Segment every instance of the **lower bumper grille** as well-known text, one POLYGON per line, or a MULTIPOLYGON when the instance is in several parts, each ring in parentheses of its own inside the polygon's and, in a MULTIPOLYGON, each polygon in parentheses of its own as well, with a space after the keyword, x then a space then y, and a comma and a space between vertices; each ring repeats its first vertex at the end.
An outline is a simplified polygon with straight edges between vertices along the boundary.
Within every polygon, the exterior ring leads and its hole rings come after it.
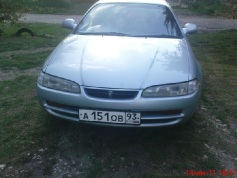
MULTIPOLYGON (((141 111, 141 125, 145 126, 148 125, 152 126, 152 124, 158 124, 169 125, 169 123, 173 123, 181 121, 183 116, 182 114, 182 110, 166 110, 164 111, 141 111)), ((76 121, 80 120, 79 119, 78 113, 79 111, 79 107, 74 106, 70 106, 53 102, 47 101, 47 109, 50 110, 50 113, 60 117, 65 118, 76 121)), ((103 110, 108 110, 106 109, 100 109, 103 110)), ((102 123, 101 123, 99 124, 104 124, 102 123)))

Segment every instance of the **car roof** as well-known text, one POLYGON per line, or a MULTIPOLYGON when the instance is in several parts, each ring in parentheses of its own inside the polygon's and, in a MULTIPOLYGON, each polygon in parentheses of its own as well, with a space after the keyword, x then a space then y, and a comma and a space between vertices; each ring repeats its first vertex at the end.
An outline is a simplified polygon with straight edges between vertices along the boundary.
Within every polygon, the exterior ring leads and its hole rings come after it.
POLYGON ((142 3, 151 4, 155 4, 169 6, 169 4, 164 0, 100 0, 96 3, 142 3))

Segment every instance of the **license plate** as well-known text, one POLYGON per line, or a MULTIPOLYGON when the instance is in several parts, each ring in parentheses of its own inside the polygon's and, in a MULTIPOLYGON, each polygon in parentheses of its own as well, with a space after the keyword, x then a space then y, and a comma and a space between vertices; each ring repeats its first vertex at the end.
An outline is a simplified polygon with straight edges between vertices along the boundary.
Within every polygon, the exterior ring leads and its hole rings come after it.
POLYGON ((136 112, 119 112, 103 111, 93 110, 79 109, 79 120, 81 121, 100 122, 114 123, 121 124, 140 124, 140 113, 136 112))

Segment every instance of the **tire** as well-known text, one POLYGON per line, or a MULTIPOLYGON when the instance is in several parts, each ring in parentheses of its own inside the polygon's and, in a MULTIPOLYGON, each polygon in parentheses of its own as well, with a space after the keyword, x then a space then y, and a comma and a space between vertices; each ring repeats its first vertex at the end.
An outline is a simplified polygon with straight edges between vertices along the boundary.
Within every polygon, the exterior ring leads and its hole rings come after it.
POLYGON ((29 33, 32 37, 36 35, 32 32, 32 30, 26 28, 22 28, 20 29, 16 32, 16 36, 21 36, 22 33, 29 33))

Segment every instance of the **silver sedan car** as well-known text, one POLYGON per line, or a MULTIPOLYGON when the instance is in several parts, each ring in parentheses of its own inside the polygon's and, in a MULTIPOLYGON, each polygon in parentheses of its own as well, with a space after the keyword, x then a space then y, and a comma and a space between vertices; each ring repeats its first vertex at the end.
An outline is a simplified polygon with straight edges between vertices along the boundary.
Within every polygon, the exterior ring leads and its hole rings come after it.
POLYGON ((60 43, 47 59, 38 78, 37 89, 39 100, 42 106, 51 114, 60 118, 86 123, 111 126, 134 127, 154 127, 176 125, 184 122, 191 118, 196 109, 202 84, 202 72, 199 63, 196 59, 187 40, 186 35, 197 31, 197 26, 188 22, 182 29, 177 21, 171 8, 167 2, 162 0, 100 0, 89 9, 78 24, 72 19, 66 19, 63 23, 64 27, 74 31, 60 43))

